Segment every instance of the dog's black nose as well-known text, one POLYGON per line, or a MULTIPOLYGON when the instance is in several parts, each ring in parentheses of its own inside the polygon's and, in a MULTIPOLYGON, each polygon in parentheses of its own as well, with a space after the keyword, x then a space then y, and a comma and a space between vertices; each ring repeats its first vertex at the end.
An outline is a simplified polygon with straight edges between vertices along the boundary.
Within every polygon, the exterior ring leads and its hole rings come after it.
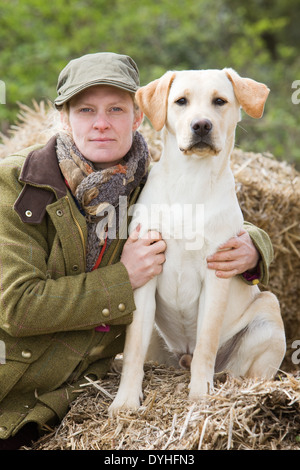
POLYGON ((211 121, 207 119, 202 119, 200 120, 196 119, 192 121, 191 126, 192 132, 199 136, 206 136, 211 130, 213 126, 212 125, 211 121))

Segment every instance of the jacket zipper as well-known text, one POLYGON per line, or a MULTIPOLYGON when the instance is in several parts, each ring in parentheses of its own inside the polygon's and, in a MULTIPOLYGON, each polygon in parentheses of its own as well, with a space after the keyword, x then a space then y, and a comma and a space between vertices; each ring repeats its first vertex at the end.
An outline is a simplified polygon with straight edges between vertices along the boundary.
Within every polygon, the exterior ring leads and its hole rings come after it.
POLYGON ((74 212, 70 201, 68 196, 65 196, 67 201, 70 208, 71 213, 73 220, 74 220, 79 232, 82 244, 83 252, 84 266, 84 270, 86 270, 86 258, 85 254, 86 250, 84 237, 83 232, 78 221, 77 220, 74 214, 74 212))

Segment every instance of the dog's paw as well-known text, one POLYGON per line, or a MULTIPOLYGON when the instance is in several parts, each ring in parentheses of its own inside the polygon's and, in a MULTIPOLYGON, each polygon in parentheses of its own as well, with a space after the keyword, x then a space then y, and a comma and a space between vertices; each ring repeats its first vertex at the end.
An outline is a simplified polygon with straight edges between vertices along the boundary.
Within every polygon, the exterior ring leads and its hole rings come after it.
POLYGON ((195 381, 191 381, 189 387, 189 400, 195 402, 197 402, 204 399, 205 397, 213 392, 213 381, 204 379, 199 382, 195 383, 195 381))
POLYGON ((137 410, 140 406, 140 399, 139 397, 135 398, 133 396, 125 398, 126 397, 118 396, 118 393, 110 406, 109 405, 108 412, 109 417, 113 417, 117 415, 120 410, 137 410))

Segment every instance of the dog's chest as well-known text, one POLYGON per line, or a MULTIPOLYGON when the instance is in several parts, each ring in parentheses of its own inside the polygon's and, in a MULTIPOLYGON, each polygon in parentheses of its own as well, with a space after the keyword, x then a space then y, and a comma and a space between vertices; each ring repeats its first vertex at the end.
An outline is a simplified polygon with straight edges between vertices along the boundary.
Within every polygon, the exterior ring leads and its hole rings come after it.
POLYGON ((160 297, 164 301, 175 310, 180 310, 189 309, 192 304, 196 301, 198 301, 204 276, 204 263, 199 252, 185 251, 187 252, 173 251, 171 252, 170 244, 169 242, 167 250, 169 250, 163 269, 163 273, 159 277, 157 283, 157 290, 160 297))
POLYGON ((171 349, 178 351, 187 351, 187 349, 193 350, 195 341, 200 296, 203 280, 204 273, 203 262, 201 262, 200 255, 196 256, 194 252, 186 252, 183 257, 179 250, 177 257, 171 256, 167 257, 163 270, 163 274, 159 276, 157 283, 156 302, 156 322, 171 349), (175 340, 176 344, 172 344, 172 339, 175 340))

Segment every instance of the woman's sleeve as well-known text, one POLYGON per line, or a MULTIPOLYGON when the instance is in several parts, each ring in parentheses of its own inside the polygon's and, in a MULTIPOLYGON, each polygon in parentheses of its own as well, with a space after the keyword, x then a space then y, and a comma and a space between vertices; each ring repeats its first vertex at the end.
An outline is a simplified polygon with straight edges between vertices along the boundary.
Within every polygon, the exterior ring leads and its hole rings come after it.
POLYGON ((47 221, 37 225, 23 223, 13 208, 13 204, 22 188, 16 176, 7 178, 8 172, 1 162, 0 183, 0 327, 12 336, 19 337, 46 334, 62 331, 66 331, 90 329, 100 325, 125 324, 130 322, 135 308, 133 293, 126 268, 121 262, 89 272, 49 279, 47 275, 47 265, 50 249, 48 245, 47 228, 47 221))
POLYGON ((267 233, 263 230, 250 223, 245 221, 244 224, 244 228, 249 234, 253 243, 258 251, 260 255, 260 259, 255 272, 246 272, 242 274, 243 280, 249 284, 253 284, 262 283, 263 285, 267 285, 269 281, 269 267, 274 257, 273 247, 270 238, 267 233))

